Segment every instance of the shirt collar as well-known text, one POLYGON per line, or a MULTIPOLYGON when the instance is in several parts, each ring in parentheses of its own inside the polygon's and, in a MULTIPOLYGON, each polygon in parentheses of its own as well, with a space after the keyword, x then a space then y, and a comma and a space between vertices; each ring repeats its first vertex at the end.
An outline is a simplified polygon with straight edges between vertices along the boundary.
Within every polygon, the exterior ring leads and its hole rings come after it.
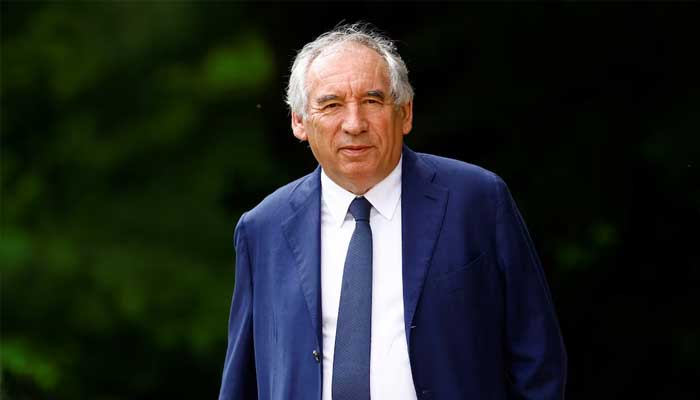
MULTIPOLYGON (((392 220, 399 202, 401 193, 401 172, 402 158, 400 158, 396 166, 389 175, 364 194, 364 197, 370 202, 377 213, 387 220, 392 220)), ((349 209, 350 204, 357 196, 341 187, 326 175, 322 168, 321 175, 322 199, 328 208, 334 225, 341 226, 344 221, 349 209)))

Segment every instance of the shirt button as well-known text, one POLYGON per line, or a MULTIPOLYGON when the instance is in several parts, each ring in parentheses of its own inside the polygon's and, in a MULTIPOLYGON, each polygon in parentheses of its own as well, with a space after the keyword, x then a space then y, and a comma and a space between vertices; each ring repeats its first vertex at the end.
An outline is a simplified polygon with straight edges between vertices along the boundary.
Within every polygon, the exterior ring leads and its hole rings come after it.
POLYGON ((319 363, 320 361, 320 353, 316 350, 315 349, 312 353, 313 356, 316 362, 319 363))

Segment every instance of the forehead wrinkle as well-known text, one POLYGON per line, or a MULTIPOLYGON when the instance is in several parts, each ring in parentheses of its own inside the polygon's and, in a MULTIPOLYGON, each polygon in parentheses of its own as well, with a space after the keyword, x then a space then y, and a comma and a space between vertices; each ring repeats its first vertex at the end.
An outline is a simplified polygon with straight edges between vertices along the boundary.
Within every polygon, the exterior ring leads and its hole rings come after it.
POLYGON ((356 97, 356 94, 364 94, 373 91, 380 91, 384 94, 390 87, 388 72, 388 66, 385 61, 376 51, 363 46, 351 45, 323 53, 313 60, 307 74, 308 91, 310 95, 320 87, 323 92, 320 96, 316 96, 317 101, 322 98, 327 101, 329 96, 344 97, 356 97), (368 57, 368 53, 373 55, 368 57))

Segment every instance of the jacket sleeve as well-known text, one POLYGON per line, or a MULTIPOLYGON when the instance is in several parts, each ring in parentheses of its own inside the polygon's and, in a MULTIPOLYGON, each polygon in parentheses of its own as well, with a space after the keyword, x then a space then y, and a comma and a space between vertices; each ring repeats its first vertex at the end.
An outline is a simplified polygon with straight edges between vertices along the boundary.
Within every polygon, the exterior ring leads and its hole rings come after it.
POLYGON ((219 396, 219 400, 257 399, 257 392, 253 345, 253 287, 250 260, 245 234, 245 214, 243 214, 235 230, 234 239, 236 255, 235 287, 229 317, 228 344, 219 396))
POLYGON ((509 389, 514 398, 523 399, 563 399, 566 376, 566 353, 549 291, 541 265, 524 222, 506 185, 500 178, 496 177, 497 208, 496 223, 496 244, 499 267, 503 271, 505 290, 505 351, 509 389))

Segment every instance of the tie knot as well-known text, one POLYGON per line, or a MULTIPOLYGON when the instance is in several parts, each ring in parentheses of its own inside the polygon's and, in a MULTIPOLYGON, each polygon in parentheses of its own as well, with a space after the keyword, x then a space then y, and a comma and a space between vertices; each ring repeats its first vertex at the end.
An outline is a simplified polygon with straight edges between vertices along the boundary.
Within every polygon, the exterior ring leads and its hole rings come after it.
POLYGON ((366 198, 362 197, 356 197, 352 202, 349 208, 349 211, 353 216, 356 221, 363 220, 369 222, 369 218, 370 212, 372 206, 366 198))

